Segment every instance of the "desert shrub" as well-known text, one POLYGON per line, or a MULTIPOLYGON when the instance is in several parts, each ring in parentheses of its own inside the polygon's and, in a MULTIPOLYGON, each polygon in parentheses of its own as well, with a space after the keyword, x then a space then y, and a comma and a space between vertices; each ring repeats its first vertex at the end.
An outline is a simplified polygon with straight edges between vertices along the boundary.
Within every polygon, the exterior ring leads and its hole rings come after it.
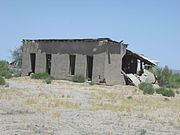
POLYGON ((47 73, 35 73, 33 74, 32 74, 31 78, 34 79, 49 79, 53 80, 55 78, 51 76, 47 73))
POLYGON ((176 96, 175 95, 174 91, 170 89, 171 90, 167 90, 162 93, 163 96, 172 97, 176 96))
POLYGON ((175 88, 180 88, 180 74, 173 74, 171 78, 170 87, 175 88))
POLYGON ((13 76, 14 77, 21 77, 21 72, 16 72, 18 73, 14 73, 13 76))
POLYGON ((147 87, 143 90, 143 94, 149 94, 151 95, 156 91, 152 88, 154 87, 147 87))
POLYGON ((78 82, 81 83, 85 82, 85 79, 83 75, 74 75, 72 78, 73 83, 74 82, 78 82))
POLYGON ((164 101, 170 101, 170 99, 166 98, 164 98, 164 101))
POLYGON ((180 88, 180 82, 171 82, 169 86, 171 88, 180 88))
POLYGON ((0 73, 0 75, 4 77, 5 76, 9 73, 9 71, 3 70, 1 70, 0 73))
POLYGON ((167 89, 163 87, 159 88, 157 88, 156 91, 157 94, 163 94, 165 90, 166 92, 167 89))
POLYGON ((164 68, 160 68, 157 70, 152 72, 156 75, 157 79, 157 80, 159 84, 161 87, 176 88, 180 88, 180 74, 174 74, 173 75, 172 70, 170 70, 166 65, 164 68))
POLYGON ((3 79, 0 75, 0 85, 5 85, 6 81, 5 83, 4 77, 3 79))
POLYGON ((133 99, 133 97, 132 96, 128 96, 127 99, 133 99))
POLYGON ((157 95, 158 94, 162 94, 164 96, 170 97, 174 97, 175 95, 174 91, 170 90, 172 89, 163 88, 159 88, 157 89, 156 90, 157 95))
POLYGON ((144 89, 147 85, 151 85, 148 83, 140 83, 138 87, 140 88, 138 89, 144 90, 144 89))
POLYGON ((139 84, 139 90, 140 88, 143 92, 143 94, 151 94, 151 95, 155 92, 153 87, 152 84, 146 83, 143 83, 139 84))
POLYGON ((147 131, 145 129, 141 129, 140 131, 140 135, 145 135, 147 131))
POLYGON ((12 78, 12 74, 10 72, 6 74, 5 77, 7 79, 8 79, 12 78))
POLYGON ((172 71, 166 66, 163 68, 158 69, 156 73, 154 74, 156 74, 159 85, 165 87, 169 87, 171 80, 172 75, 172 71))
POLYGON ((22 58, 23 46, 22 45, 20 46, 17 48, 16 48, 12 51, 11 52, 12 57, 13 61, 17 63, 17 67, 20 68, 21 68, 22 64, 22 58))
POLYGON ((12 68, 10 69, 13 77, 20 77, 21 75, 21 69, 19 68, 12 68))
POLYGON ((51 78, 46 78, 45 81, 46 84, 51 84, 52 80, 51 78))
POLYGON ((4 61, 0 61, 0 76, 5 76, 10 73, 10 70, 8 66, 8 62, 4 61))
POLYGON ((16 77, 21 75, 20 69, 18 69, 10 68, 7 61, 0 61, 0 76, 2 76, 6 78, 7 79, 9 79, 15 76, 16 77))

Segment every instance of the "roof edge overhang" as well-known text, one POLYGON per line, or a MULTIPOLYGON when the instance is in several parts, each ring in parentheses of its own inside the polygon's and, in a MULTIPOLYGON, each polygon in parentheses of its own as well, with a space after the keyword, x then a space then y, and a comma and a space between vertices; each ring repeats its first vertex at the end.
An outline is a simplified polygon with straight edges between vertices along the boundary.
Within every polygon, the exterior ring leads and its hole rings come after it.
POLYGON ((110 39, 112 38, 86 38, 82 39, 81 38, 77 39, 23 39, 22 42, 92 42, 96 41, 97 42, 101 41, 112 42, 117 44, 124 45, 127 49, 128 44, 121 43, 123 42, 121 40, 120 42, 110 39))
POLYGON ((147 64, 154 66, 157 66, 157 64, 152 60, 147 57, 142 55, 129 50, 128 48, 127 51, 127 55, 128 53, 132 55, 138 59, 146 63, 147 64))

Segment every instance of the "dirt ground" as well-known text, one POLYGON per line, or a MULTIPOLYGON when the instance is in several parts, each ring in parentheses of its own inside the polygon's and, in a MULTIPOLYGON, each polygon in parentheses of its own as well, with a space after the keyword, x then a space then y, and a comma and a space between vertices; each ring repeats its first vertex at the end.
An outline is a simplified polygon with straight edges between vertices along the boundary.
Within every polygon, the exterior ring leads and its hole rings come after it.
POLYGON ((175 96, 174 98, 168 98, 157 94, 151 95, 143 95, 141 91, 135 87, 118 85, 114 86, 94 85, 90 85, 87 83, 74 83, 69 81, 55 80, 50 84, 46 84, 41 80, 34 80, 27 77, 22 77, 5 80, 9 83, 9 87, 0 87, 0 134, 3 135, 129 135, 180 135, 180 94, 175 96))

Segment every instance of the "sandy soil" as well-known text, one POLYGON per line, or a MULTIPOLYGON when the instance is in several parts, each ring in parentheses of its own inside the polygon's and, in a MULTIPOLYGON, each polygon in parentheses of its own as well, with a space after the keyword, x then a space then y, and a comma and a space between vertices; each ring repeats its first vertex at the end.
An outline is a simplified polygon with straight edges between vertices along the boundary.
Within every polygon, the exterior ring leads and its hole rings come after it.
POLYGON ((73 135, 127 135, 125 134, 134 135, 180 135, 180 94, 173 98, 169 98, 158 95, 143 95, 141 91, 135 87, 118 85, 114 86, 90 85, 87 83, 80 84, 67 81, 63 81, 57 80, 52 82, 52 84, 46 84, 41 80, 34 80, 27 77, 8 79, 9 87, 0 87, 0 134, 5 135, 73 135))

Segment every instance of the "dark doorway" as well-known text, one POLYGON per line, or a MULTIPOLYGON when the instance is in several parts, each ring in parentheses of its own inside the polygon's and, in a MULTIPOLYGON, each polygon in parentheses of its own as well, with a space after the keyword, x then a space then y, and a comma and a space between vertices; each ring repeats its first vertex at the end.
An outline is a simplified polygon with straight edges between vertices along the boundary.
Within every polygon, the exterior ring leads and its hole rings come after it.
POLYGON ((93 63, 93 56, 87 56, 87 77, 88 81, 91 81, 92 79, 93 63))
POLYGON ((69 71, 70 75, 74 75, 75 73, 75 64, 76 56, 74 55, 69 55, 69 59, 70 63, 69 71))
POLYGON ((51 72, 51 54, 46 54, 46 71, 49 75, 51 72))
POLYGON ((34 73, 35 73, 35 68, 36 58, 36 54, 35 53, 31 53, 30 55, 31 65, 31 72, 34 73))
POLYGON ((126 74, 133 73, 131 74, 136 74, 137 72, 137 66, 138 62, 137 64, 137 58, 136 58, 131 55, 126 54, 123 58, 122 61, 122 69, 126 74))

